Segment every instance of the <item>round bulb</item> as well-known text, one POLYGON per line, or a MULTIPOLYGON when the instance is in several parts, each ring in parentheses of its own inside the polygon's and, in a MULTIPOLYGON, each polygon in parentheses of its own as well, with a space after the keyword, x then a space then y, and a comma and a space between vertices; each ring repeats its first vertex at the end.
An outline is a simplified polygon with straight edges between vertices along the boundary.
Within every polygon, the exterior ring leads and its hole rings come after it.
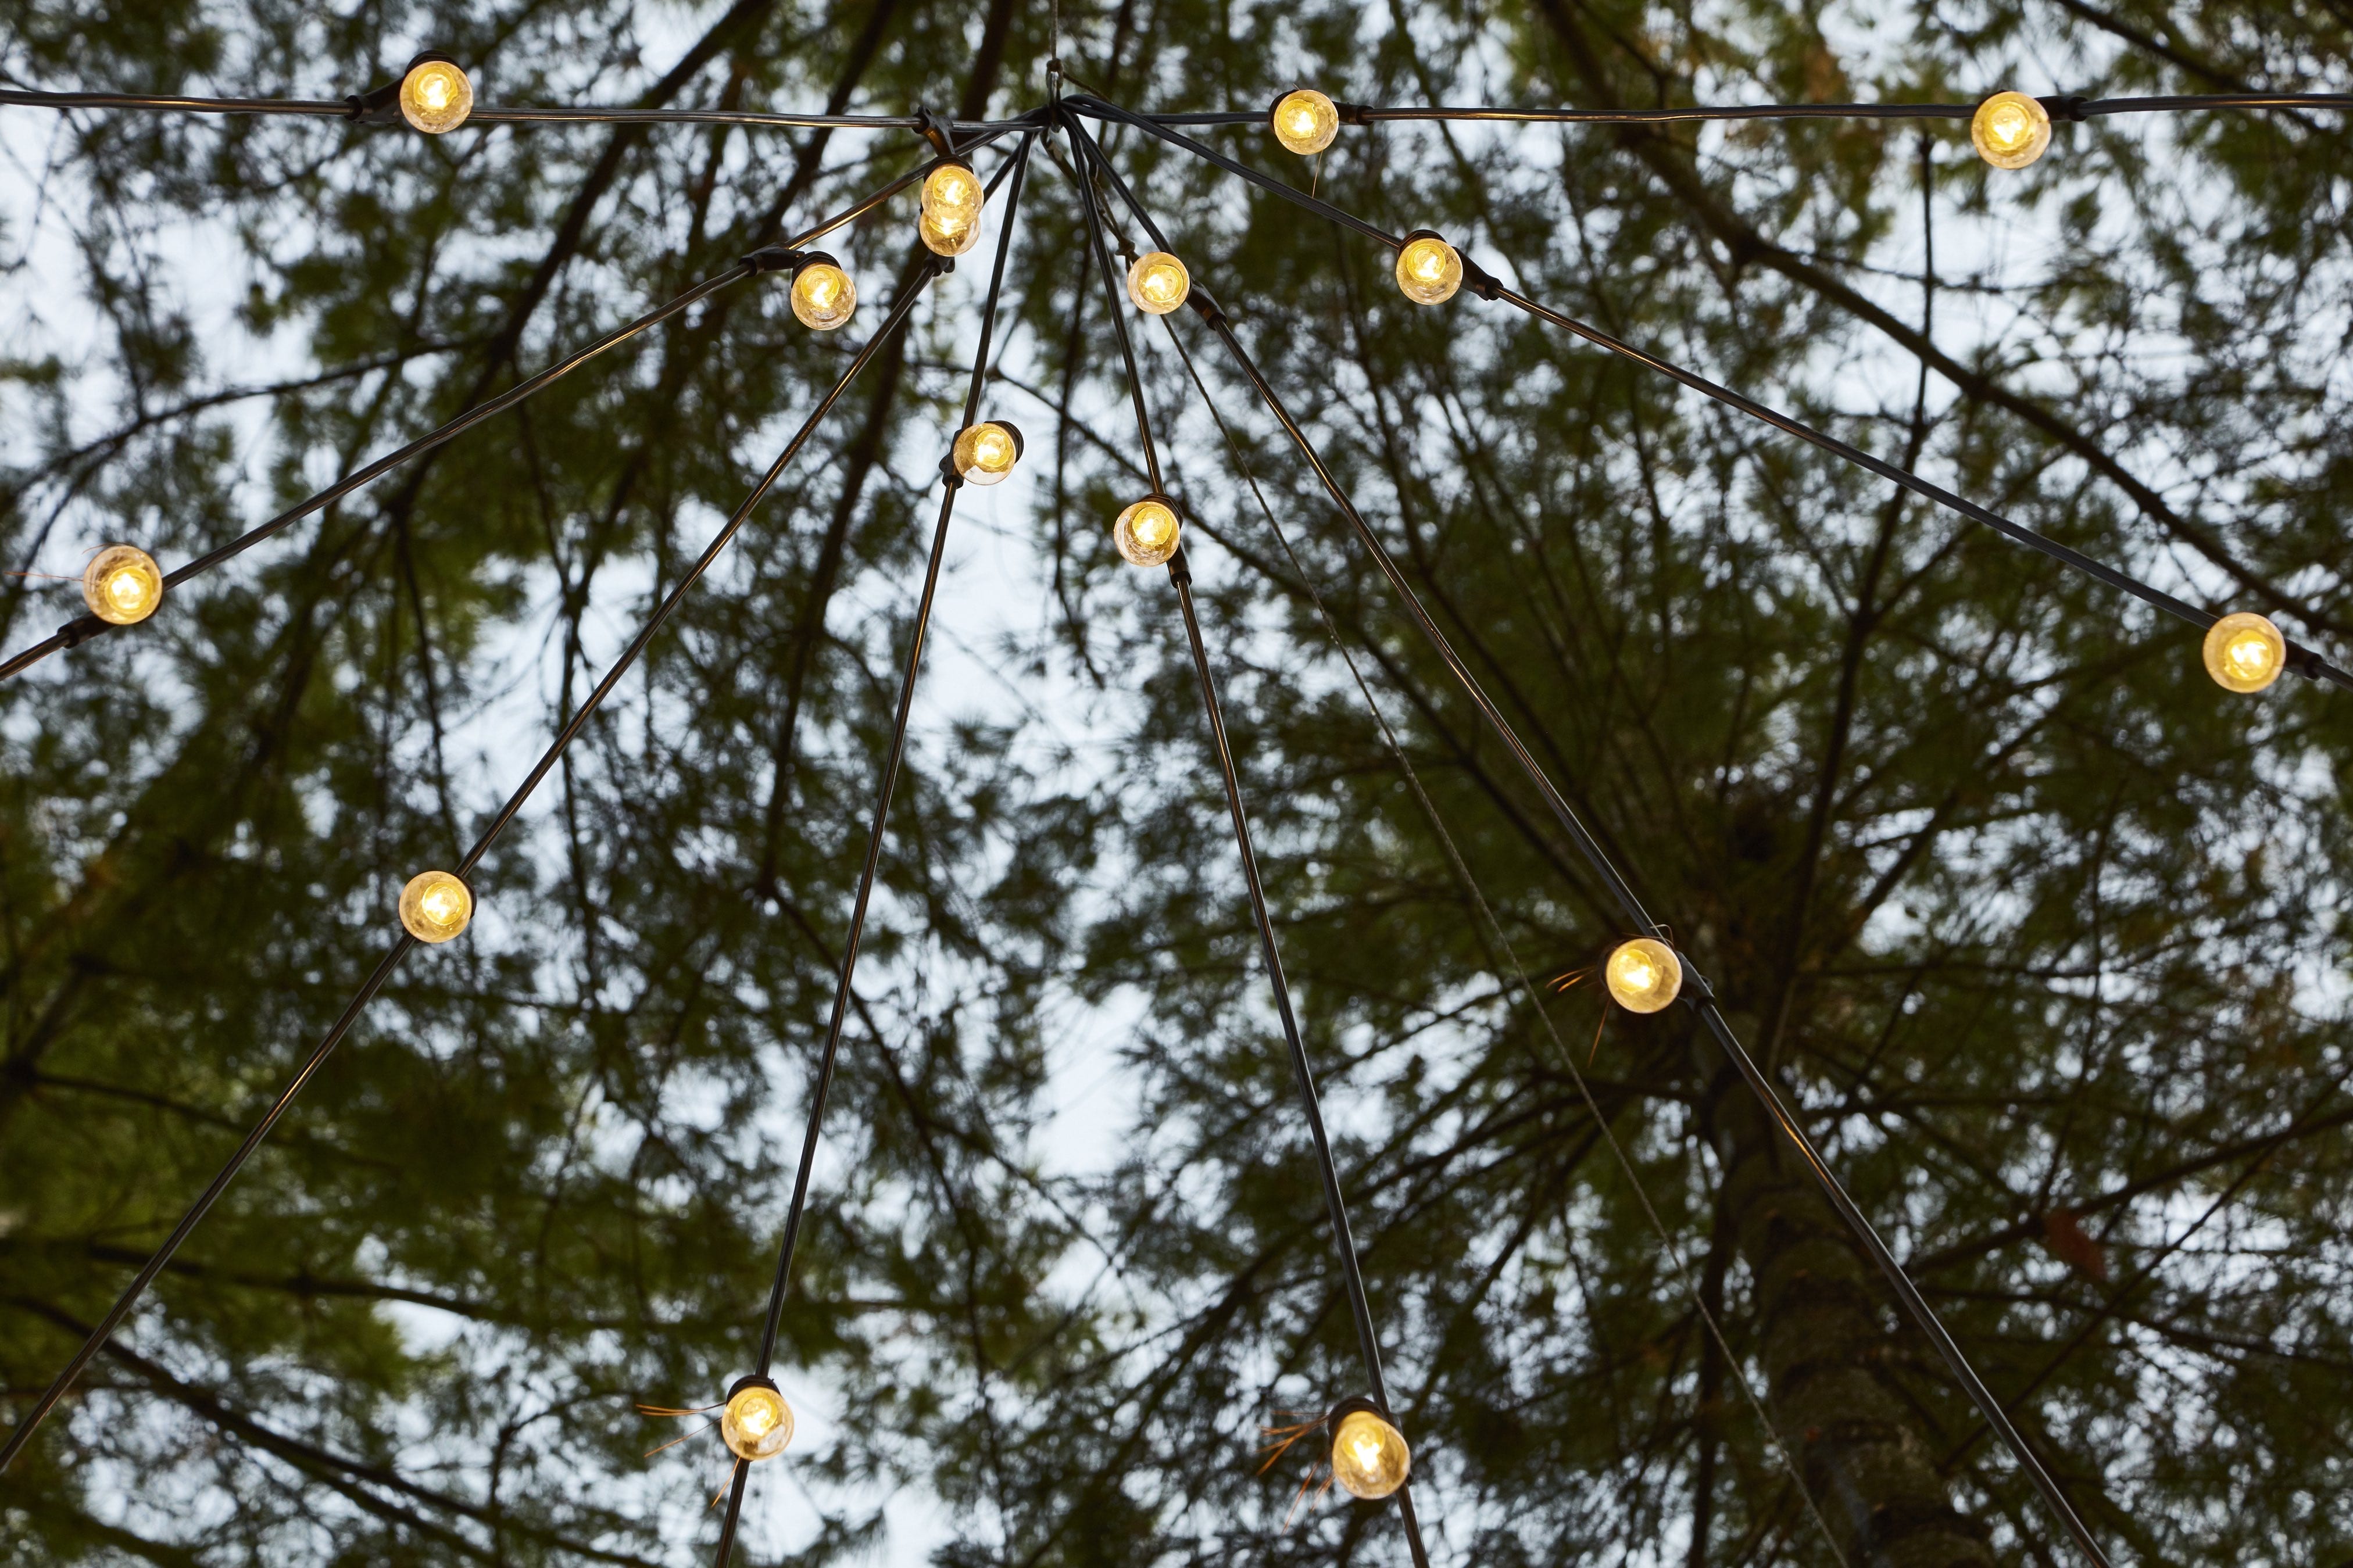
POLYGON ((2040 101, 2019 91, 2004 90, 1987 99, 1976 109, 1969 130, 1975 149, 1989 164, 2004 169, 2021 169, 2037 161, 2048 147, 2052 135, 2050 116, 2040 101))
POLYGON ((788 1446, 794 1432, 794 1418, 788 1405, 773 1386, 754 1383, 740 1388, 727 1402, 721 1424, 722 1438, 729 1449, 743 1460, 756 1462, 776 1457, 788 1446))
POLYGON ((1147 567, 1164 564, 1176 553, 1182 527, 1174 505, 1162 497, 1148 497, 1126 508, 1116 520, 1113 531, 1115 543, 1122 556, 1132 564, 1147 567))
POLYGON ((1410 238, 1398 253, 1394 273, 1399 289, 1410 300, 1426 306, 1442 303, 1452 297, 1461 286, 1464 273, 1459 253, 1442 238, 1428 233, 1410 238))
POLYGON ((1605 984, 1613 1000, 1631 1013, 1645 1014, 1657 1013, 1674 1001, 1680 991, 1683 972, 1677 956, 1665 943, 1646 937, 1629 940, 1613 950, 1605 963, 1605 984))
POLYGON ((1182 261, 1170 253, 1155 251, 1139 257, 1128 271, 1127 290, 1132 302, 1143 312, 1156 316, 1167 314, 1184 304, 1189 293, 1189 275, 1182 261))
POLYGON ((474 104, 473 89, 465 72, 452 62, 429 58, 414 63, 403 78, 398 102, 403 116, 415 130, 429 134, 441 134, 456 129, 466 121, 474 104))
POLYGON ((1374 1501, 1390 1496, 1407 1481, 1410 1460, 1409 1447, 1398 1429, 1374 1412, 1357 1408, 1342 1418, 1334 1435, 1332 1460, 1335 1476, 1340 1486, 1356 1498, 1374 1501))
POLYGON ((805 325, 816 331, 832 331, 849 322, 857 303, 856 287, 844 269, 828 258, 805 263, 795 274, 791 289, 791 301, 795 315, 805 325))
POLYGON ((2221 616, 2206 633, 2202 651, 2206 669, 2214 680, 2233 692, 2247 693, 2261 691, 2274 682, 2285 668, 2286 647, 2284 637, 2272 621, 2258 613, 2241 612, 2221 616))
POLYGON ((918 233, 923 244, 934 254, 950 257, 961 255, 972 249, 979 240, 981 230, 977 222, 968 222, 953 228, 944 226, 931 211, 926 211, 919 217, 918 233))
POLYGON ((82 581, 83 598, 90 613, 111 625, 131 625, 149 617, 159 605, 164 593, 163 574, 152 556, 133 546, 115 545, 101 550, 87 565, 82 581))
POLYGON ((467 928, 473 911, 473 898, 468 886, 456 876, 440 870, 425 870, 410 879, 405 887, 399 902, 400 920, 408 933, 425 943, 438 944, 454 939, 467 928))
POLYGON ((994 422, 985 422, 960 432, 953 447, 952 463, 958 474, 970 483, 986 486, 999 483, 1009 475, 1022 453, 1018 438, 1008 426, 994 422))
POLYGON ((1320 91, 1303 88, 1290 92, 1278 101, 1271 113, 1271 126, 1278 140, 1289 152, 1310 156, 1326 149, 1335 138, 1339 121, 1335 101, 1320 91))
POLYGON ((951 256, 965 254, 977 242, 986 190, 971 170, 960 164, 944 163, 933 171, 923 185, 919 235, 925 246, 936 254, 951 256))

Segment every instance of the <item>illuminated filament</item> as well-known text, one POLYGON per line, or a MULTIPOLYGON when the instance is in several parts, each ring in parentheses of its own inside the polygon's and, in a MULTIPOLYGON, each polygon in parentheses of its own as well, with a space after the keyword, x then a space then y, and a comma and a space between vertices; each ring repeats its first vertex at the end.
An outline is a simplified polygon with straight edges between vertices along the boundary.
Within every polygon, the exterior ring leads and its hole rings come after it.
POLYGON ((741 1380, 728 1399, 721 1423, 722 1439, 732 1452, 745 1461, 757 1462, 776 1457, 788 1446, 794 1432, 794 1417, 789 1406, 773 1383, 748 1378, 741 1380))
POLYGON ((82 580, 83 600, 92 615, 112 625, 131 625, 149 617, 159 605, 164 593, 163 574, 153 559, 143 551, 129 545, 113 545, 100 552, 87 565, 82 580))
POLYGON ((816 331, 832 331, 849 322, 856 308, 857 291, 849 277, 828 254, 818 253, 806 259, 795 272, 791 288, 791 304, 796 317, 805 325, 816 331))
POLYGON ((1335 100, 1318 90, 1302 88, 1282 97, 1271 111, 1271 125, 1280 143, 1293 153, 1309 156, 1325 150, 1335 138, 1339 121, 1335 100))
POLYGON ((1633 938, 1614 948, 1605 963, 1605 984, 1612 999, 1630 1012, 1641 1014, 1656 1013, 1670 1005, 1679 994, 1682 978, 1681 963, 1672 949, 1652 938, 1633 938))
POLYGON ((1126 288, 1131 300, 1141 311, 1156 316, 1165 315, 1183 306, 1189 293, 1189 275, 1182 261, 1172 254, 1157 250, 1139 257, 1129 270, 1126 288))
POLYGON ((473 912, 473 898, 468 886, 456 876, 440 870, 427 870, 411 879, 405 887, 399 901, 399 918, 408 933, 421 942, 435 944, 449 942, 466 930, 473 912))
POLYGON ((925 246, 936 254, 953 256, 965 253, 978 241, 986 189, 969 167, 948 162, 933 170, 923 186, 919 235, 925 246))
POLYGON ((969 483, 985 486, 997 484, 1008 477, 1022 454, 1022 439, 1017 428, 1001 422, 983 422, 960 432, 955 441, 951 460, 955 471, 969 483))
POLYGON ((1332 1460, 1335 1478, 1342 1488, 1356 1498, 1374 1501, 1390 1496, 1405 1484, 1410 1466, 1409 1449, 1400 1432, 1374 1410, 1358 1407, 1341 1417, 1334 1433, 1332 1460))
POLYGON ((1122 556, 1131 564, 1147 567, 1164 564, 1176 554, 1182 523, 1172 501, 1166 497, 1151 496, 1132 504, 1120 514, 1113 526, 1114 542, 1122 556))
POLYGON ((1989 97, 1978 108, 1971 120, 1971 138, 1976 150, 1988 163, 2009 171, 2022 168, 2041 158, 2051 142, 2052 129, 2048 112, 2038 100, 2021 92, 2007 89, 1989 97))
POLYGON ((1434 232, 1423 230, 1411 235, 1399 251, 1395 266, 1395 279, 1400 289, 1410 300, 1426 305, 1442 304, 1457 292, 1463 279, 1462 264, 1458 251, 1434 232))
POLYGON ((2210 677, 2228 689, 2242 693, 2259 692, 2273 684, 2286 668, 2285 637, 2269 618, 2253 612, 2238 612, 2220 617, 2208 630, 2202 647, 2203 662, 2210 677))
POLYGON ((399 91, 399 108, 406 121, 418 132, 438 135, 456 129, 465 121, 474 106, 474 93, 466 73, 452 61, 422 56, 406 72, 399 91))

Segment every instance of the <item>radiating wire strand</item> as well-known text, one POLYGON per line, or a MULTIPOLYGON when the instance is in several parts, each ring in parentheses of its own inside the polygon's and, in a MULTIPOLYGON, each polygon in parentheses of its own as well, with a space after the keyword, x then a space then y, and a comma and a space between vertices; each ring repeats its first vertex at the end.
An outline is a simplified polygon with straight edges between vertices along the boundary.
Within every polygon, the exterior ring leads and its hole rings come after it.
MULTIPOLYGON (((467 879, 545 776, 699 580, 722 553, 854 378, 901 323, 934 275, 928 269, 895 305, 881 329, 857 355, 738 509, 667 595, 480 836, 454 871, 461 880, 467 879)), ((0 1453, 0 1472, 15 1458, 233 1180, 417 941, 404 931, 290 1082, 162 1245, 149 1258, 62 1372, 27 1414, 19 1419, 0 1453)))
MULTIPOLYGON (((1176 590, 1250 906, 1318 1169, 1344 1286, 1370 1393, 1386 1418, 1394 1419, 1380 1361, 1378 1343, 1335 1163, 1274 932, 1229 738, 1195 605, 1187 557, 1181 544, 1166 565, 1170 581, 1176 590)), ((1104 223, 1088 168, 1098 168, 1116 182, 1103 153, 1072 118, 1064 122, 1079 153, 1078 184, 1114 322, 1118 324, 1140 430, 1147 453, 1152 449, 1140 379, 1125 326, 1119 287, 1103 244, 1104 223)), ((1429 1560, 1408 1483, 1397 1491, 1400 1519, 1415 1568, 1428 1568, 1429 1560)), ((1150 471, 1155 490, 1162 486, 1156 461, 1150 471)))
POLYGON ((1697 1313, 1738 1382, 1771 1450, 1799 1491, 1806 1508, 1835 1559, 1845 1568, 1847 1560, 1792 1456, 1691 1270, 1690 1265, 1654 1206, 1634 1164, 1599 1106, 1536 988, 1366 681, 1322 596, 1266 499, 1245 454, 1206 385, 1171 317, 1164 318, 1171 342, 1282 552, 1300 582, 1438 840, 1543 1026, 1697 1313))

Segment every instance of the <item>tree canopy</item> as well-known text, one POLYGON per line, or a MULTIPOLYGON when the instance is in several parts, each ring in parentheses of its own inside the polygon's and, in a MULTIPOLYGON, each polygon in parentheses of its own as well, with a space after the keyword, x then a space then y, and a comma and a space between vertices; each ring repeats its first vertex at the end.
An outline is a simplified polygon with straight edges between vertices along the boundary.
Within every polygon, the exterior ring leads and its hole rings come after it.
MULTIPOLYGON (((1482 682, 1709 976, 1736 1027, 2118 1562, 2353 1563, 2353 1053, 2348 1053, 2348 694, 2293 679, 2247 698, 2205 675, 2194 631, 1834 458, 1470 292, 1417 308, 1384 250, 1128 129, 1106 152, 1208 289, 1482 682)), ((987 249, 934 287, 496 847, 462 940, 411 957, 0 1487, 0 1563, 681 1563, 709 1559, 723 1451, 638 1405, 706 1407, 751 1364, 890 727, 987 249)), ((1113 552, 1109 521, 1146 486, 1068 141, 1036 147, 984 407, 1027 433, 1015 482, 960 501, 777 1376, 802 1415, 785 1458, 755 1471, 739 1561, 1130 1564, 1406 1561, 1395 1510, 1319 1492, 1307 1443, 1264 1461, 1269 1429, 1364 1391, 1193 671, 1168 583, 1113 552)), ((1434 1562, 2073 1562, 2070 1547, 1715 1047, 1684 1014, 1604 1007, 1595 973, 1624 923, 1214 339, 1130 312, 1434 1562)), ((844 331, 799 326, 777 278, 715 293, 454 441, 176 590, 153 622, 58 654, 0 688, 0 1363, 13 1419, 47 1384, 376 963, 406 879, 452 863, 905 289, 925 258, 911 192, 828 238, 859 280, 844 331)), ((2214 609, 2258 609, 2332 658, 2353 653, 2353 193, 2339 110, 2196 111, 2062 123, 2048 156, 1988 167, 1960 121, 1351 126, 1317 159, 1258 126, 1200 132, 1229 153, 1395 231, 1430 227, 1530 294, 2214 609)), ((0 108, 8 350, 0 361, 0 654, 76 615, 84 552, 126 539, 170 567, 851 204, 929 156, 905 131, 475 124, 433 138, 340 121, 0 108)), ((334 99, 390 79, 419 47, 466 63, 483 103, 1017 113, 1071 85, 1146 110, 1261 110, 1299 82, 1367 104, 1971 101, 1998 88, 2097 94, 2353 90, 2353 9, 2248 1, 0 5, 7 85, 334 99)))

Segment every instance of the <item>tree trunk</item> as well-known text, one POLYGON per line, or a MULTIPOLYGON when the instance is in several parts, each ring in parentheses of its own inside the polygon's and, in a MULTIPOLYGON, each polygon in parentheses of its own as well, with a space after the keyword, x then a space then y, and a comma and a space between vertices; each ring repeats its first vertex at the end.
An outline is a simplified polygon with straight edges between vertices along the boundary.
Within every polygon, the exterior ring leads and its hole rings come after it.
POLYGON ((1889 1366, 1909 1357, 1908 1323, 1891 1330, 1875 1271, 1747 1089, 1706 1041, 1699 1048, 1715 1060, 1710 1129, 1725 1176, 1724 1200, 1741 1256, 1754 1275, 1755 1331, 1767 1375, 1767 1401, 1784 1441, 1792 1445, 1809 1489, 1852 1568, 1989 1568, 1994 1560, 1984 1530, 1957 1509, 1936 1465, 1925 1418, 1893 1380, 1889 1366))

